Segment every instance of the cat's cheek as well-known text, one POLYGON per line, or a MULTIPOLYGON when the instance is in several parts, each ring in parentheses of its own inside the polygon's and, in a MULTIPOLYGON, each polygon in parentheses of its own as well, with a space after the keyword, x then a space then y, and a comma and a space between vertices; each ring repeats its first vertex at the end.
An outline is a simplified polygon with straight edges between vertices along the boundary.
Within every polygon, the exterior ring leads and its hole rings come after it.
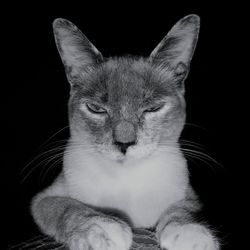
POLYGON ((158 118, 154 116, 153 116, 145 119, 145 121, 144 125, 141 130, 139 134, 142 141, 144 141, 144 143, 142 144, 149 143, 156 143, 161 135, 162 125, 162 118, 158 118))
POLYGON ((106 123, 107 117, 104 116, 106 115, 101 115, 91 114, 84 112, 79 112, 75 115, 75 119, 70 123, 78 127, 79 130, 83 132, 89 131, 89 133, 93 135, 97 135, 101 133, 103 128, 106 127, 106 123))
MULTIPOLYGON (((143 130, 146 136, 150 136, 156 140, 157 140, 156 136, 161 136, 161 132, 163 127, 164 127, 165 122, 171 114, 171 110, 172 106, 168 105, 165 106, 165 107, 160 110, 156 112, 152 112, 146 113, 144 119, 144 123, 143 130)), ((167 129, 163 132, 166 133, 167 129)))

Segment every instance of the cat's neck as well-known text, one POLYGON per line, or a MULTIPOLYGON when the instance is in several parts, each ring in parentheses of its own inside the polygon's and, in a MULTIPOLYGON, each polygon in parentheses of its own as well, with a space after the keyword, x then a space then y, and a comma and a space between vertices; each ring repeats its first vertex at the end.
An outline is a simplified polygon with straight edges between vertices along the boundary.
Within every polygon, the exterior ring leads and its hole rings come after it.
POLYGON ((185 159, 178 147, 174 148, 168 148, 157 150, 146 158, 140 159, 127 160, 122 163, 111 160, 103 156, 92 153, 83 150, 75 150, 71 151, 70 148, 65 152, 64 163, 64 174, 69 196, 86 204, 91 204, 92 206, 113 208, 122 211, 129 216, 135 226, 142 227, 152 227, 166 208, 185 197, 188 184, 188 174, 185 159))

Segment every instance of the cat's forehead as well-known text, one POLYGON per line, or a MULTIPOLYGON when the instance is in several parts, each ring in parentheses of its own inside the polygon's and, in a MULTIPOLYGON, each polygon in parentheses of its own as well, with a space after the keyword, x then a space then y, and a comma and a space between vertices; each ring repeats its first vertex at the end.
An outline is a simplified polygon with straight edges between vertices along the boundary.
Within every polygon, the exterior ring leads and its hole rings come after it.
POLYGON ((99 72, 102 74, 103 73, 107 75, 108 84, 115 84, 119 81, 121 85, 125 84, 127 88, 128 87, 139 88, 144 88, 151 87, 150 83, 154 82, 160 84, 167 81, 171 79, 172 73, 171 69, 169 71, 165 69, 163 70, 151 64, 148 60, 144 58, 128 57, 122 57, 118 58, 113 58, 107 61, 103 66, 103 72, 99 72))
POLYGON ((172 70, 166 71, 151 65, 146 59, 142 58, 137 59, 131 58, 125 58, 111 58, 89 75, 88 83, 85 87, 85 92, 88 96, 99 98, 102 102, 115 101, 119 102, 126 101, 133 98, 139 101, 142 99, 150 99, 165 96, 173 92, 174 86, 172 79, 172 70))

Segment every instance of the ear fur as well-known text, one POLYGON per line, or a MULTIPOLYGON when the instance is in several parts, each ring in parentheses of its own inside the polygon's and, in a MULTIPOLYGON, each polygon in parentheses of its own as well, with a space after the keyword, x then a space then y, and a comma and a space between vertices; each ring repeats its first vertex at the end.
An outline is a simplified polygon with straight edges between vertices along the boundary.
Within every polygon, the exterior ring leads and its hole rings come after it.
POLYGON ((151 62, 159 65, 163 68, 174 70, 175 76, 185 78, 187 75, 192 57, 197 43, 200 25, 200 20, 199 16, 193 14, 185 17, 178 21, 169 32, 152 52, 149 58, 151 62))
POLYGON ((54 20, 53 24, 53 28, 55 39, 56 45, 60 55, 66 71, 67 77, 70 83, 73 84, 74 79, 76 78, 80 71, 83 72, 89 67, 103 60, 103 56, 79 29, 72 23, 65 19, 59 18, 54 20))

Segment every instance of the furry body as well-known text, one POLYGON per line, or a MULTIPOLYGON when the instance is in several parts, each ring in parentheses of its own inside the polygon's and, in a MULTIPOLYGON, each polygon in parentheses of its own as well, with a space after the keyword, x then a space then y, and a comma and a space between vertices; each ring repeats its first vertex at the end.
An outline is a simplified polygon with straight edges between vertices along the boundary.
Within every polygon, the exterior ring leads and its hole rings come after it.
MULTIPOLYGON (((172 204, 180 200, 185 198, 188 184, 184 158, 178 157, 170 152, 167 156, 166 152, 156 154, 141 162, 131 162, 121 168, 109 162, 106 163, 102 162, 96 163, 96 158, 92 159, 88 159, 90 164, 83 167, 81 157, 84 157, 78 151, 79 166, 74 165, 74 172, 69 168, 65 172, 69 172, 69 177, 66 177, 70 196, 87 204, 99 207, 118 209, 128 215, 134 227, 146 227, 144 228, 154 227, 162 213, 172 204), (167 197, 163 199, 166 195, 167 189, 167 197)), ((70 158, 66 160, 71 162, 70 158)))
POLYGON ((200 206, 189 182, 186 161, 179 148, 178 139, 185 123, 184 81, 188 73, 190 63, 198 36, 199 20, 197 16, 190 15, 178 22, 152 53, 149 58, 138 58, 128 57, 104 59, 101 54, 73 24, 63 19, 57 19, 54 23, 54 30, 57 46, 66 70, 67 77, 71 85, 71 93, 69 103, 69 115, 71 136, 64 154, 63 171, 51 186, 36 196, 32 202, 32 212, 35 220, 43 232, 68 245, 71 250, 81 249, 108 250, 128 250, 132 243, 132 227, 154 228, 161 247, 170 250, 214 250, 218 249, 218 243, 208 228, 194 222, 193 213, 199 210, 200 206), (118 212, 121 216, 114 216, 114 212, 118 212))

